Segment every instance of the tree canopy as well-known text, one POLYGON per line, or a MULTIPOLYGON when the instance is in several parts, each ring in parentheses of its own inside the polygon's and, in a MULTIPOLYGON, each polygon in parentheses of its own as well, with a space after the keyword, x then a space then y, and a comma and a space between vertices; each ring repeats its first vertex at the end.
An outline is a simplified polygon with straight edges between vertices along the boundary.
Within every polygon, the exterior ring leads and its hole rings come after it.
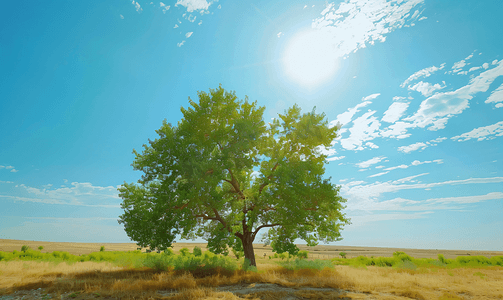
POLYGON ((252 243, 261 229, 268 229, 261 239, 271 244, 275 252, 296 254, 299 250, 293 242, 299 238, 314 246, 320 241, 327 242, 342 240, 340 233, 343 226, 350 223, 343 212, 345 199, 339 196, 339 187, 324 178, 326 158, 323 150, 331 146, 339 127, 329 127, 324 114, 317 114, 314 109, 308 113, 301 114, 300 108, 295 105, 267 124, 263 120, 264 107, 257 107, 257 101, 239 100, 233 92, 227 92, 220 86, 208 93, 198 92, 199 104, 189 98, 190 108, 181 108, 184 117, 174 126, 164 120, 161 128, 156 131, 159 137, 145 145, 142 154, 134 150, 135 158, 132 167, 144 173, 137 183, 124 183, 118 190, 124 212, 119 219, 129 237, 143 247, 147 246, 163 250, 171 246, 178 234, 184 239, 204 238, 208 243, 208 249, 214 253, 227 255, 230 246, 236 255, 243 255, 250 260, 251 265, 256 266, 252 243))

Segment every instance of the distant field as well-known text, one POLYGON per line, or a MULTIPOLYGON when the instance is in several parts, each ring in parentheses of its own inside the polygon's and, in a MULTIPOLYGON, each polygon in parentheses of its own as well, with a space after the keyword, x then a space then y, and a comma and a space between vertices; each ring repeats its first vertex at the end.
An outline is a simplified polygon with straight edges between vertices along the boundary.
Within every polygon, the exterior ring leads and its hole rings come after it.
MULTIPOLYGON (((361 255, 369 257, 372 256, 391 257, 395 251, 399 251, 404 252, 413 257, 420 258, 437 258, 439 254, 443 254, 445 258, 452 259, 461 256, 469 256, 481 255, 489 258, 493 256, 503 256, 503 251, 477 251, 455 250, 419 249, 391 248, 365 247, 337 246, 319 245, 315 247, 308 247, 305 245, 298 245, 299 249, 309 251, 309 257, 314 259, 318 258, 323 259, 338 257, 340 252, 346 252, 348 258, 356 257, 361 255)), ((0 251, 11 252, 14 250, 20 250, 23 245, 26 245, 33 249, 38 249, 39 246, 44 246, 42 252, 65 251, 75 255, 88 254, 94 252, 99 251, 101 246, 105 246, 105 251, 130 251, 137 250, 138 246, 133 243, 80 243, 58 242, 30 241, 6 239, 0 239, 0 251)), ((200 247, 203 251, 207 250, 206 243, 175 243, 173 249, 177 254, 181 248, 185 248, 192 249, 196 246, 200 247)), ((272 248, 269 246, 264 247, 263 244, 254 244, 255 254, 260 257, 273 255, 272 248)), ((144 253, 146 248, 143 248, 144 253)))

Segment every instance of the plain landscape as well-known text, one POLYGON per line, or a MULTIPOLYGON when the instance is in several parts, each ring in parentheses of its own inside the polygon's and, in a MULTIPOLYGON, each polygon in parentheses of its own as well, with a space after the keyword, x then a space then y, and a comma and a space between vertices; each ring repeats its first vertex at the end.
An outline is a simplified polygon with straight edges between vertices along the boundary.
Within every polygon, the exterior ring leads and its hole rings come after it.
POLYGON ((0 239, 0 299, 333 299, 503 299, 503 251, 481 251, 360 247, 319 245, 315 247, 297 245, 301 251, 307 251, 307 258, 274 255, 270 247, 254 243, 258 269, 247 267, 242 258, 237 259, 231 252, 227 257, 213 254, 206 250, 206 244, 188 243, 175 243, 171 251, 164 253, 147 253, 147 248, 140 249, 135 243, 65 243, 0 239))

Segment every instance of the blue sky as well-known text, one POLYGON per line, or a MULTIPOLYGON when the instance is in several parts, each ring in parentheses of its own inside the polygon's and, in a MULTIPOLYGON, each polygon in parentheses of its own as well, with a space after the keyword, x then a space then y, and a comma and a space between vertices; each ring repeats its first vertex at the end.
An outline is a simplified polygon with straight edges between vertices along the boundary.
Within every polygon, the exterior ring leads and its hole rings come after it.
POLYGON ((327 152, 326 176, 341 187, 341 195, 348 199, 346 212, 353 222, 341 232, 344 239, 337 245, 444 249, 503 250, 503 161, 501 157, 503 146, 503 7, 499 0, 467 1, 410 0, 406 1, 250 1, 166 0, 162 2, 110 1, 70 2, 64 1, 26 2, 12 1, 4 5, 0 17, 0 196, 0 238, 78 242, 130 242, 117 219, 122 212, 116 188, 125 182, 136 182, 142 173, 132 170, 133 149, 141 150, 143 144, 155 138, 164 118, 173 124, 182 118, 180 107, 188 107, 188 96, 197 101, 197 91, 207 91, 220 85, 267 108, 263 117, 268 121, 296 103, 306 112, 316 106, 317 112, 324 112, 332 125, 341 124, 340 135, 327 152))

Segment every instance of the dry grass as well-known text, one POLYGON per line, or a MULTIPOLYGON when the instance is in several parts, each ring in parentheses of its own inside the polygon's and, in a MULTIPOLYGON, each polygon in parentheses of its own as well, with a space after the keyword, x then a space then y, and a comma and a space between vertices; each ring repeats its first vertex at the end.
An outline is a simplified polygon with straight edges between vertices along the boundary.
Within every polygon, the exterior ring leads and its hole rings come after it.
POLYGON ((336 288, 352 292, 344 295, 347 299, 503 299, 503 268, 492 267, 480 269, 470 268, 449 269, 435 268, 408 270, 376 267, 358 268, 346 266, 336 266, 334 270, 303 270, 291 271, 280 268, 269 261, 262 260, 258 262, 260 273, 228 272, 220 269, 208 274, 194 273, 158 272, 148 269, 129 269, 117 267, 107 263, 80 262, 70 265, 63 263, 57 265, 45 262, 22 261, 0 262, 0 295, 9 294, 15 291, 43 288, 54 297, 59 299, 62 294, 74 293, 72 297, 76 299, 90 299, 106 297, 117 299, 158 299, 163 297, 167 299, 245 299, 282 299, 286 292, 260 291, 241 297, 230 292, 218 291, 215 287, 241 284, 270 283, 297 289, 292 293, 304 299, 341 299, 342 295, 326 292, 303 290, 302 287, 325 288, 336 288))

